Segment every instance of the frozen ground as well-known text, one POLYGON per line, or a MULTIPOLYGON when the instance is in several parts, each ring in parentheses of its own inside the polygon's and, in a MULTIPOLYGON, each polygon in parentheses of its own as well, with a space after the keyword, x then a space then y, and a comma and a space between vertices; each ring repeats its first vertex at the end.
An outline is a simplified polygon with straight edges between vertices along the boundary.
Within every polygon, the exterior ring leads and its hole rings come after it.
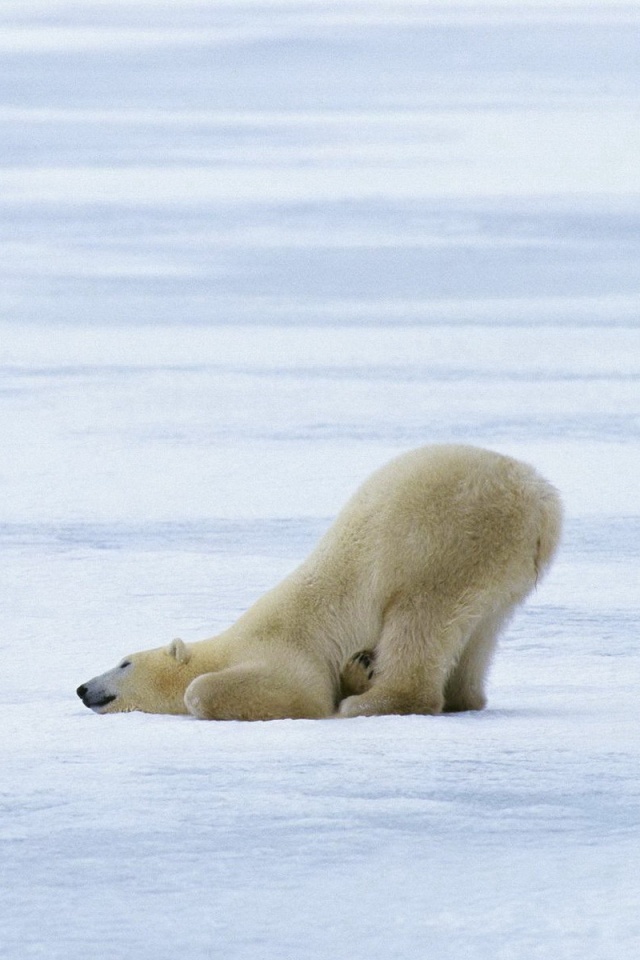
POLYGON ((638 319, 640 231, 639 4, 562 2, 226 3, 3 1, 0 35, 0 531, 2 602, 0 960, 299 960, 631 960, 640 952, 640 769, 637 545, 639 540, 640 337, 638 319), (532 460, 561 488, 569 513, 564 547, 552 574, 508 631, 494 669, 489 708, 482 716, 208 725, 186 718, 93 715, 78 703, 73 689, 132 649, 215 633, 303 557, 362 477, 392 455, 421 443, 450 440, 484 444, 532 460))

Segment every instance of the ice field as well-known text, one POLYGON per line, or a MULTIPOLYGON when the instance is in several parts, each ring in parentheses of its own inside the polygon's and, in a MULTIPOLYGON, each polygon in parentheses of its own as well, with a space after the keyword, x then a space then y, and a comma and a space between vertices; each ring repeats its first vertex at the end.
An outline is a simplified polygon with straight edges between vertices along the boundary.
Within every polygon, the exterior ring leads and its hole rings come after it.
POLYGON ((640 685, 638 552, 640 457, 640 3, 508 2, 121 0, 4 0, 0 13, 0 589, 4 614, 0 711, 0 960, 635 960, 640 951, 640 685), (561 490, 567 528, 558 562, 503 637, 493 670, 487 710, 480 714, 241 724, 136 714, 100 717, 82 707, 74 688, 136 649, 214 635, 303 559, 359 482, 396 453, 433 441, 484 445, 531 461, 561 490))

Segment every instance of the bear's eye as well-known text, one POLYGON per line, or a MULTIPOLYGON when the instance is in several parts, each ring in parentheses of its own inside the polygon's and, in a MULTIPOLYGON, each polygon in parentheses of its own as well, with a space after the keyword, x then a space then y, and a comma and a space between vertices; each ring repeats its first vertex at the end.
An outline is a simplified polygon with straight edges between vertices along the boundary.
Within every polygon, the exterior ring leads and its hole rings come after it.
POLYGON ((130 665, 131 665, 131 661, 127 660, 125 660, 119 665, 120 669, 122 669, 130 665))

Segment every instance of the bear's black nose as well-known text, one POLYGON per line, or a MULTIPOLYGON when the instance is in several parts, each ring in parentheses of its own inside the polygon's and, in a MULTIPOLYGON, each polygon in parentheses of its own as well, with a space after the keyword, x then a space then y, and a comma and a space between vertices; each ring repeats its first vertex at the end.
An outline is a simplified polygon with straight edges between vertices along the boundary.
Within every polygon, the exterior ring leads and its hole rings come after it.
POLYGON ((83 699, 87 692, 87 687, 84 685, 82 685, 78 687, 76 692, 78 696, 82 699, 83 699))

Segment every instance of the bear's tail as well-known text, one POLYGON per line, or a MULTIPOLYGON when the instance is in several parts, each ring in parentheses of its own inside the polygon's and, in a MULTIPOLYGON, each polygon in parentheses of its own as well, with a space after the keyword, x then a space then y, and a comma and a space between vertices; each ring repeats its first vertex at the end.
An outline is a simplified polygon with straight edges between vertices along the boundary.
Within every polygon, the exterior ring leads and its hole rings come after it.
POLYGON ((539 503, 540 504, 537 548, 534 560, 536 579, 536 585, 545 574, 549 568, 557 552, 562 534, 563 520, 563 506, 558 492, 548 481, 543 481, 539 503))

